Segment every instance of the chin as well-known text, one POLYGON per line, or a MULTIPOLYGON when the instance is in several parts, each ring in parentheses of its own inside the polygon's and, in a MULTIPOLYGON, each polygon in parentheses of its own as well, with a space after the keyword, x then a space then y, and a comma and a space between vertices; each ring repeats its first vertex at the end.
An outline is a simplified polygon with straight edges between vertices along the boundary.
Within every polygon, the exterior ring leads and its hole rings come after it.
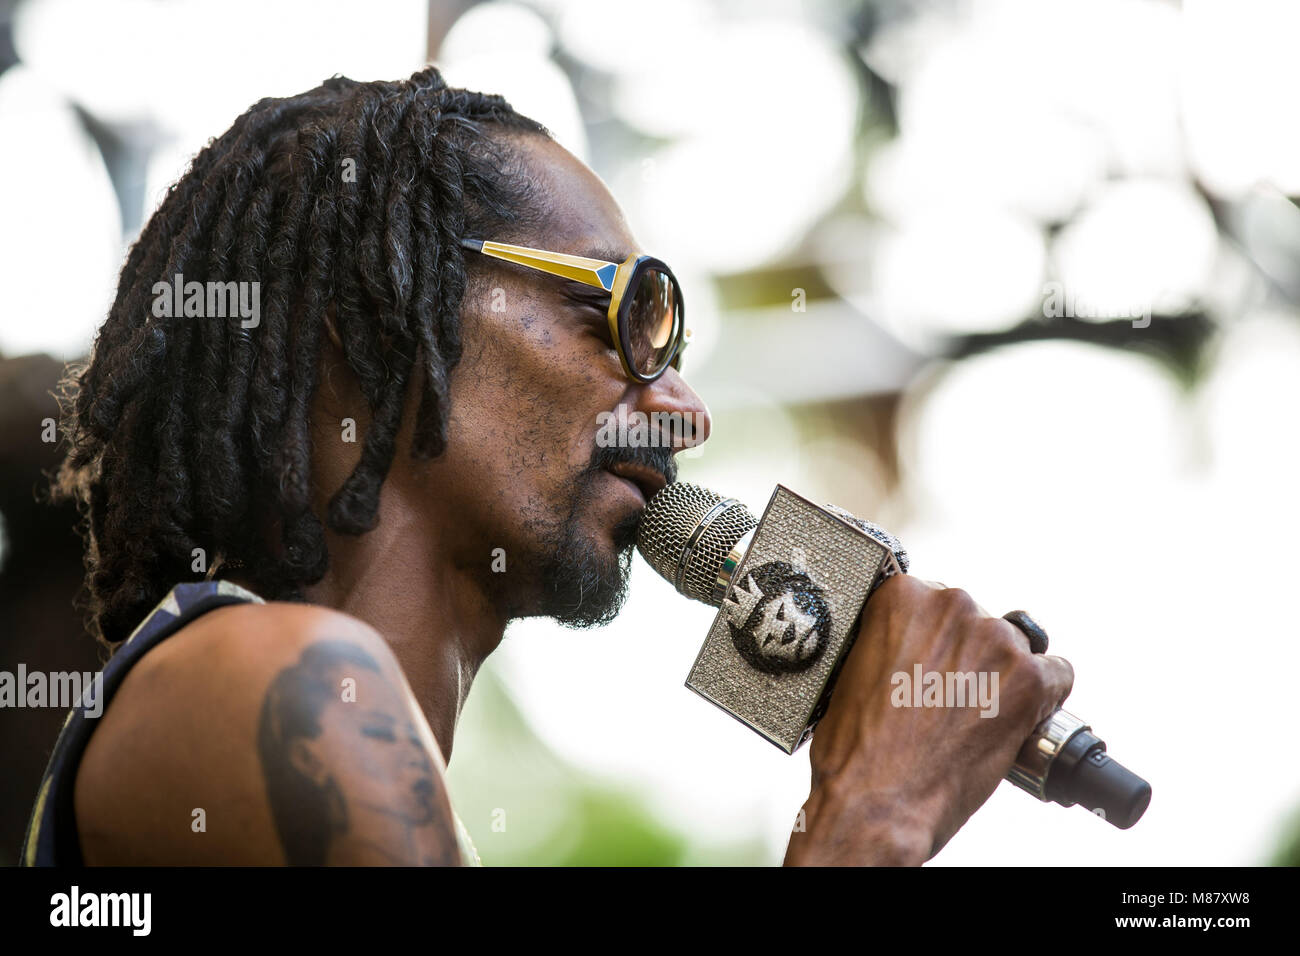
POLYGON ((637 486, 600 468, 591 468, 574 480, 565 515, 551 540, 544 546, 545 559, 540 566, 541 601, 536 613, 568 626, 582 628, 608 624, 618 614, 626 598, 633 549, 645 500, 637 486))
POLYGON ((543 614, 566 626, 581 628, 600 626, 611 622, 621 610, 627 594, 632 554, 640 512, 636 511, 591 535, 584 535, 571 528, 554 552, 545 574, 544 587, 546 598, 543 614))

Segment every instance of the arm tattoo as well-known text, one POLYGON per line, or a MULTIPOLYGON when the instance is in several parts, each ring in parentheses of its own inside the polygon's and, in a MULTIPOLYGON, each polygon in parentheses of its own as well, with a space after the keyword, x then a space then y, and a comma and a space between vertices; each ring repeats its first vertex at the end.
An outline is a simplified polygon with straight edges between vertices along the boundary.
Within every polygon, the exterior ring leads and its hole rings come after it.
POLYGON ((455 865, 461 861, 456 835, 447 813, 450 807, 434 767, 399 692, 383 676, 376 661, 357 645, 335 640, 307 646, 296 663, 280 671, 270 685, 261 712, 258 747, 271 810, 286 859, 290 865, 324 865, 335 862, 411 865, 455 865))

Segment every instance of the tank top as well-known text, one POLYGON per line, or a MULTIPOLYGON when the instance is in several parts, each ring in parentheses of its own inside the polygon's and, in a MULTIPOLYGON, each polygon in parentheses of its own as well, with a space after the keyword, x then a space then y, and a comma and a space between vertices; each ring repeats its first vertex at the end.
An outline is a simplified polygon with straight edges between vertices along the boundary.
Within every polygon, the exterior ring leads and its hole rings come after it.
MULTIPOLYGON (((68 713, 44 773, 28 825, 20 863, 25 866, 84 866, 74 808, 74 789, 78 766, 99 719, 85 715, 85 706, 77 706, 68 713)), ((231 582, 215 580, 176 584, 111 657, 102 670, 101 701, 96 703, 102 714, 129 671, 149 650, 205 613, 223 606, 244 603, 265 603, 261 597, 231 582)), ((471 866, 482 865, 466 827, 453 810, 455 828, 463 864, 471 866)))

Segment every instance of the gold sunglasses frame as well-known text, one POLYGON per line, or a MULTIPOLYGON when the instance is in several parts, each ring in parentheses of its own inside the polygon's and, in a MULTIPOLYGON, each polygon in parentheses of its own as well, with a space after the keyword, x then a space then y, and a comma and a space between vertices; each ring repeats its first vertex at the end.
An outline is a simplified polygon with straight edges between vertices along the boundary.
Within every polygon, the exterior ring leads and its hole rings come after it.
POLYGON ((611 336, 625 373, 636 382, 646 383, 655 382, 670 366, 680 371, 683 353, 692 333, 685 326, 685 310, 679 282, 666 263, 649 256, 631 256, 620 263, 478 239, 462 239, 460 243, 463 247, 535 270, 565 278, 609 292, 611 296, 607 314, 611 336), (629 361, 620 328, 620 312, 626 291, 632 284, 632 279, 646 268, 653 268, 668 276, 673 286, 677 307, 677 325, 674 348, 667 361, 656 371, 647 375, 633 368, 629 361))

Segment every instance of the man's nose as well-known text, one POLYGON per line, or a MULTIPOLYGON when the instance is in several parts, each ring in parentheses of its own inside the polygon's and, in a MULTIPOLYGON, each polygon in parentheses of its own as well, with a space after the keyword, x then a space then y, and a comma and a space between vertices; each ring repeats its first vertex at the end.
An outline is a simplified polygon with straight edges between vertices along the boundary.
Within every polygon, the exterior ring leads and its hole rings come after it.
POLYGON ((685 381, 677 370, 670 367, 655 381, 638 389, 635 408, 649 417, 650 425, 670 434, 660 436, 661 447, 671 447, 676 451, 702 444, 709 436, 711 429, 711 417, 707 407, 700 397, 685 381))

